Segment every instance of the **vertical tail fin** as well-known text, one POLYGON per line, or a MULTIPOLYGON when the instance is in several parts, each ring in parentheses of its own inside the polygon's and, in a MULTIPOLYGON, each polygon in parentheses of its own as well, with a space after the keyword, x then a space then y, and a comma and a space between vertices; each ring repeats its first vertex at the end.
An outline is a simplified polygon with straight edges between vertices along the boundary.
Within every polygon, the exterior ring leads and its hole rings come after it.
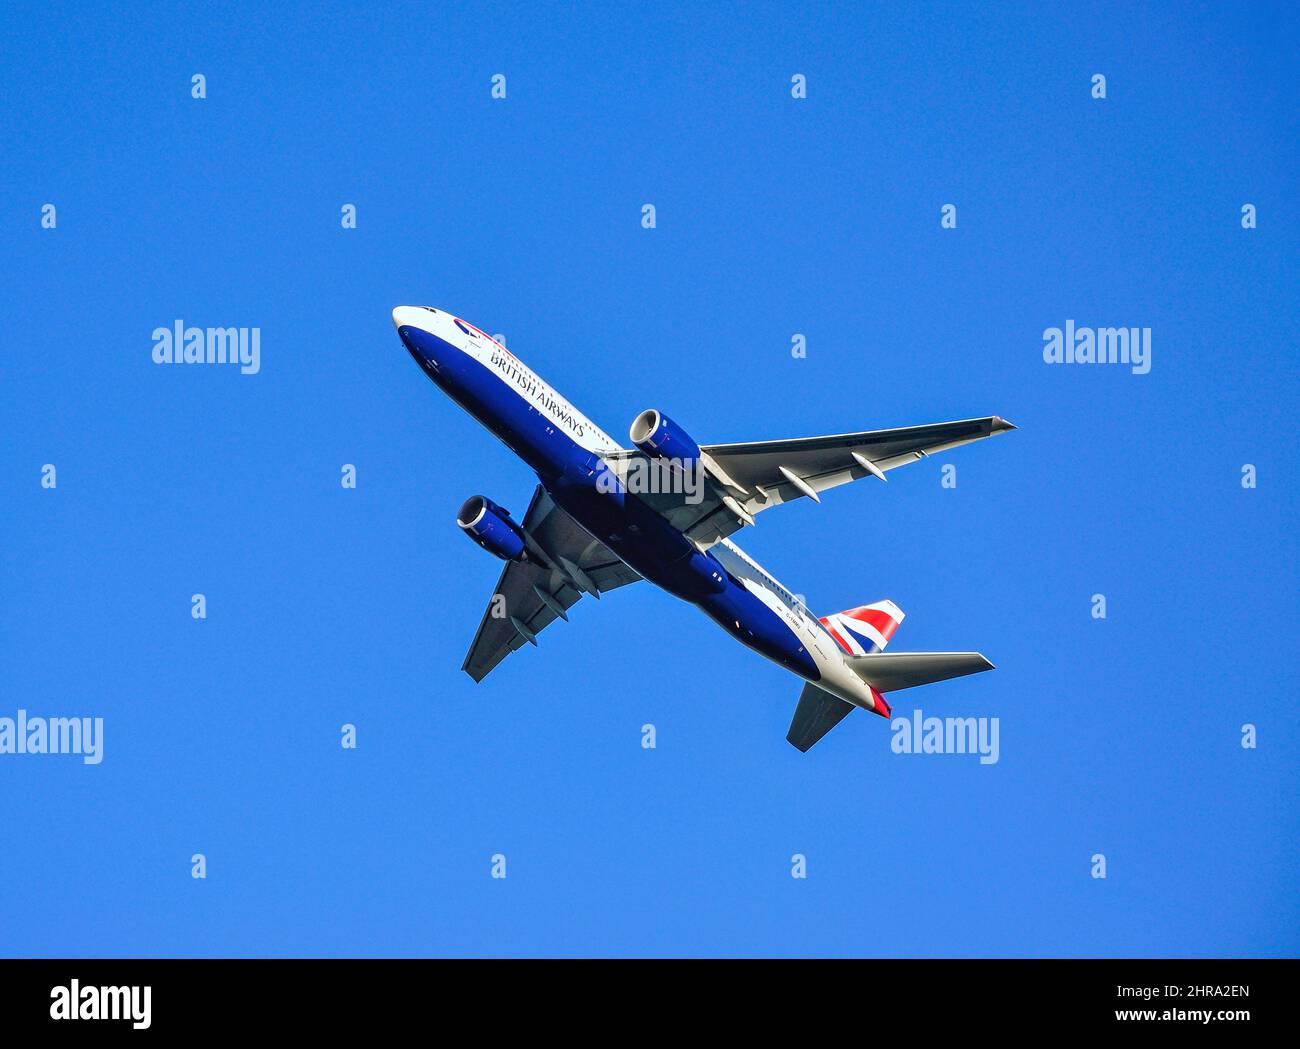
POLYGON ((824 617, 819 620, 848 656, 854 657, 866 655, 883 650, 906 615, 894 602, 886 599, 824 617))

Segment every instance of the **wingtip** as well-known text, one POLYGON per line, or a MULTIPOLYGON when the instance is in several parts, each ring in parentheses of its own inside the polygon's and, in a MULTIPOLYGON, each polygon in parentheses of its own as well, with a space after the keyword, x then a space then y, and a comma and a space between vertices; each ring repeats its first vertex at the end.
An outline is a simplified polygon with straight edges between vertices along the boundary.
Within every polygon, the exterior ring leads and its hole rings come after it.
POLYGON ((1017 430, 1017 426, 1004 418, 994 416, 992 423, 992 430, 995 432, 1003 432, 1017 430))

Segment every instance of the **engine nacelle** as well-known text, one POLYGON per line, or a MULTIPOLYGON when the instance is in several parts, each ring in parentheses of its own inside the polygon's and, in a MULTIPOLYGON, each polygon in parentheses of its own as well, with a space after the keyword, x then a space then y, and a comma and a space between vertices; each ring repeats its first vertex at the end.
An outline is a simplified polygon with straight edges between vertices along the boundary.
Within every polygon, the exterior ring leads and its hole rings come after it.
POLYGON ((701 457, 701 450, 697 443, 679 426, 661 412, 651 409, 643 412, 633 421, 629 434, 632 444, 648 455, 664 459, 678 460, 684 462, 697 462, 701 457))
POLYGON ((483 496, 473 496, 464 503, 457 516, 457 524, 477 545, 500 559, 507 561, 526 560, 526 534, 521 526, 512 519, 506 510, 483 496))

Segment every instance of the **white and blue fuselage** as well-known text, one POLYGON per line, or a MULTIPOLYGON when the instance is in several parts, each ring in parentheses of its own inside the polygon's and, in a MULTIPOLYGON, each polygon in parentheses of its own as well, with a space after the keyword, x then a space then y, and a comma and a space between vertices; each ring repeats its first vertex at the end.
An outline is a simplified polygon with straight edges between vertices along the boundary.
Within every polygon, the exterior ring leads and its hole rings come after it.
POLYGON ((726 538, 703 549, 633 493, 598 482, 610 474, 603 457, 627 451, 496 340, 451 314, 427 307, 401 306, 392 311, 394 323, 406 349, 434 383, 501 440, 532 469, 557 506, 640 575, 675 596, 691 602, 742 643, 805 680, 859 707, 876 709, 870 688, 846 666, 840 649, 819 621, 786 589, 726 538))

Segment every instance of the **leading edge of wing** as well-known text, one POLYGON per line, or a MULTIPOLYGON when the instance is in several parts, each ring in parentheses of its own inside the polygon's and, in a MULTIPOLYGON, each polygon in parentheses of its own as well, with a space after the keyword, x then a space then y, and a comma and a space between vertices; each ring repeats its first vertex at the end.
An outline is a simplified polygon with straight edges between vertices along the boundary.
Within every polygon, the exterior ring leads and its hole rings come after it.
POLYGON ((989 435, 1019 429, 1016 425, 998 415, 945 422, 876 430, 807 437, 701 446, 702 450, 712 455, 723 455, 759 451, 776 454, 804 450, 810 447, 834 447, 838 444, 846 446, 894 441, 911 437, 919 438, 928 433, 945 436, 963 434, 974 436, 989 435))

